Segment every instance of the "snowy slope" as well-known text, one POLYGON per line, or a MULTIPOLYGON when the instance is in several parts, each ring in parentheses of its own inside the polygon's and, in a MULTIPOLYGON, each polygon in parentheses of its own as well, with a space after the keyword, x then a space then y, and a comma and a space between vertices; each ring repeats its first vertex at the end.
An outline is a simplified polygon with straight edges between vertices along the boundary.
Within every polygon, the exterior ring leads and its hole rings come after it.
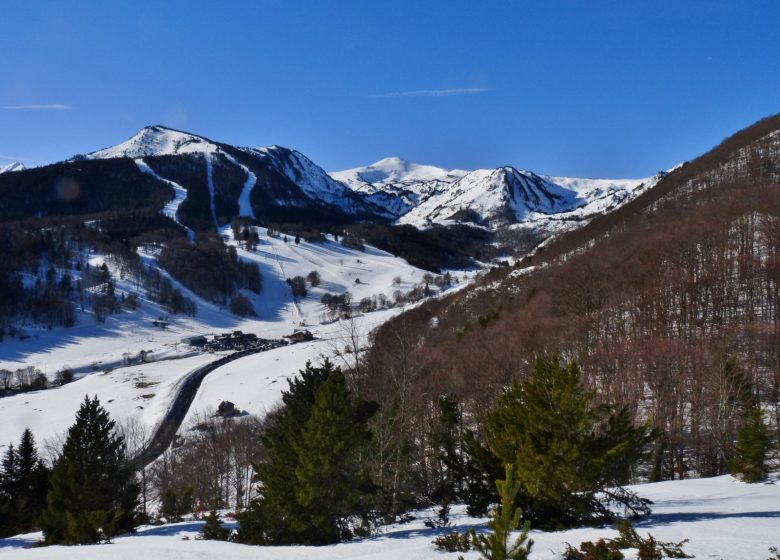
POLYGON ((245 149, 243 151, 256 157, 300 187, 309 198, 321 201, 339 208, 349 214, 353 214, 361 212, 381 211, 381 208, 372 208, 362 196, 356 195, 354 191, 342 183, 336 180, 301 153, 297 151, 277 146, 245 149))
POLYGON ((156 179, 170 185, 174 190, 174 198, 163 207, 163 214, 173 219, 176 223, 185 228, 190 239, 194 239, 194 232, 189 228, 183 225, 178 218, 178 209, 182 202, 186 199, 187 193, 186 189, 177 183, 161 177, 144 162, 142 158, 138 158, 134 160, 139 170, 152 176, 156 179))
MULTIPOLYGON (((431 543, 434 538, 454 529, 463 531, 470 527, 486 530, 486 519, 467 517, 464 506, 454 506, 451 515, 452 528, 431 530, 424 525, 424 520, 435 518, 434 510, 419 511, 411 522, 383 527, 377 535, 341 544, 321 547, 257 547, 225 542, 196 540, 202 522, 194 520, 177 524, 142 527, 136 535, 115 538, 114 544, 71 547, 26 548, 42 536, 36 533, 0 540, 0 558, 4 560, 30 560, 55 558, 59 560, 95 560, 109 557, 113 560, 169 560, 202 560, 208 558, 286 560, 334 560, 341 559, 364 560, 439 560, 458 556, 437 551, 431 543)), ((634 490, 653 501, 653 514, 636 524, 637 532, 644 537, 649 533, 661 541, 689 540, 683 550, 696 558, 716 560, 763 560, 769 557, 769 546, 780 546, 780 520, 777 509, 780 498, 780 484, 744 484, 723 476, 710 479, 674 481, 634 486, 634 490)), ((569 543, 576 546, 583 541, 617 537, 617 532, 609 527, 576 529, 554 532, 530 531, 534 542, 530 560, 558 560, 569 543)), ((464 560, 476 560, 481 556, 472 551, 463 554, 464 560)), ((624 550, 626 558, 634 560, 636 551, 624 550)))
POLYGON ((449 170, 435 166, 415 164, 397 157, 389 157, 367 166, 331 173, 333 178, 346 184, 355 190, 364 190, 368 187, 409 182, 417 183, 438 180, 445 180, 449 176, 455 178, 463 176, 466 172, 458 170, 449 170))
POLYGON ((26 166, 20 162, 12 162, 12 163, 0 166, 0 173, 13 172, 18 171, 22 171, 26 169, 26 166))
MULTIPOLYGON (((29 424, 39 439, 51 438, 65 431, 85 394, 97 394, 121 422, 130 415, 149 427, 157 422, 172 397, 173 383, 200 363, 181 339, 196 334, 215 334, 239 329, 266 338, 280 338, 305 324, 320 340, 279 349, 238 360, 208 375, 197 396, 192 411, 214 408, 221 399, 229 399, 245 410, 261 414, 278 401, 279 391, 286 385, 264 377, 282 378, 296 373, 308 360, 332 354, 344 332, 343 321, 332 322, 320 301, 324 293, 340 294, 350 291, 354 302, 380 293, 391 298, 395 290, 408 291, 420 282, 426 272, 371 246, 364 251, 352 250, 330 240, 319 244, 269 237, 265 229, 260 228, 261 240, 255 252, 237 248, 238 257, 257 264, 263 276, 262 294, 245 293, 254 306, 258 317, 238 318, 225 309, 201 299, 180 285, 183 292, 197 303, 196 317, 170 316, 156 304, 141 298, 139 309, 109 316, 105 324, 96 324, 90 313, 79 312, 75 327, 50 329, 27 327, 27 340, 7 339, 0 344, 0 367, 12 370, 29 365, 40 369, 50 376, 67 365, 81 378, 67 386, 2 398, 0 405, 0 450, 29 424), (322 281, 303 298, 293 298, 286 279, 306 275, 317 269, 322 281), (128 380, 142 374, 159 383, 155 387, 138 389, 128 380), (135 359, 143 349, 154 363, 138 364, 135 359), (140 399, 142 394, 155 393, 153 408, 140 399), (169 324, 164 331, 153 324, 160 317, 169 324), (134 362, 130 368, 122 367, 128 358, 134 362)), ((363 338, 377 325, 399 312, 400 308, 371 312, 357 319, 363 338)), ((132 278, 114 276, 117 293, 137 291, 132 278)), ((100 266, 104 257, 94 253, 89 260, 92 266, 100 266)), ((144 262, 154 264, 154 253, 141 252, 144 262)), ((234 244, 228 227, 222 232, 234 244)), ((217 358, 208 354, 207 361, 217 358)))
POLYGON ((202 137, 156 125, 143 128, 128 140, 115 146, 103 149, 86 155, 87 159, 133 158, 133 159, 151 156, 187 154, 200 154, 212 156, 218 149, 218 145, 202 137))

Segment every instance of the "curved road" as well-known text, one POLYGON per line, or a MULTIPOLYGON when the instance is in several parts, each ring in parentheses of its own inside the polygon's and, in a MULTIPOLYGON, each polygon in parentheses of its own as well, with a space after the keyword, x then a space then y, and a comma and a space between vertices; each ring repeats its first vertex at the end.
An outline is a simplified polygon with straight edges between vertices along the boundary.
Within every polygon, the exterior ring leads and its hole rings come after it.
POLYGON ((269 350, 277 346, 264 346, 256 348, 238 351, 197 368, 186 375, 180 382, 178 392, 175 396, 166 414, 161 421, 156 431, 145 446, 130 461, 134 468, 138 469, 151 463, 164 453, 171 444, 188 411, 203 380, 207 375, 216 369, 232 361, 257 353, 269 350))

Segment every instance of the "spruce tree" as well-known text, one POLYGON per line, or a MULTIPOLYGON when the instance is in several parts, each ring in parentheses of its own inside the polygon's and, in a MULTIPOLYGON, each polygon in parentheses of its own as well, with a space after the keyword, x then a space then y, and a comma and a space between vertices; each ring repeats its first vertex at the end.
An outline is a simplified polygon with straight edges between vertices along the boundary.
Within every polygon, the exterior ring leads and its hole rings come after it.
POLYGON ((490 532, 486 534, 480 534, 470 529, 472 547, 480 553, 485 560, 527 560, 534 541, 528 539, 528 534, 530 527, 530 521, 525 522, 520 534, 510 546, 511 533, 519 527, 522 514, 522 510, 514 505, 521 487, 520 482, 514 479, 514 470, 512 466, 506 464, 505 471, 505 479, 495 481, 501 504, 495 508, 491 519, 488 524, 490 532))
POLYGON ((768 474, 767 457, 771 447, 771 438, 760 407, 756 407, 752 411, 747 421, 739 433, 735 449, 735 456, 731 463, 732 472, 737 475, 745 482, 752 483, 764 480, 768 474))
POLYGON ((538 526, 553 528, 610 520, 611 514, 595 496, 600 492, 607 492, 614 500, 639 513, 647 512, 646 504, 629 492, 611 489, 626 482, 632 467, 651 438, 644 426, 634 426, 628 410, 593 404, 594 394, 583 387, 579 368, 574 361, 562 366, 558 356, 548 358, 539 358, 530 377, 523 383, 515 383, 499 397, 497 408, 486 418, 486 437, 490 449, 503 462, 515 465, 517 479, 521 485, 520 500, 528 517, 538 526))
POLYGON ((42 515, 41 523, 47 543, 78 544, 91 543, 109 539, 115 533, 132 529, 134 510, 137 505, 139 489, 125 454, 125 443, 123 437, 117 433, 114 422, 95 396, 92 400, 86 396, 77 414, 75 422, 69 429, 61 455, 55 462, 50 478, 50 488, 47 498, 48 507, 42 515))

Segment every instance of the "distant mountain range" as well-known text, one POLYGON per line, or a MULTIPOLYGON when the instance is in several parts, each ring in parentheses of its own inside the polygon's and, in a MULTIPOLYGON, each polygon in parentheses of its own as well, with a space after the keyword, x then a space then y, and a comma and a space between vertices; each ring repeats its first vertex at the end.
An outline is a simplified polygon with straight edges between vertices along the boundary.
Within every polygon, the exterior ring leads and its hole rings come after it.
MULTIPOLYGON (((142 167, 144 158, 181 158, 182 163, 202 156, 209 163, 203 167, 204 182, 208 185, 211 204, 215 205, 215 198, 227 198, 222 205, 232 207, 222 218, 228 219, 236 215, 258 218, 269 215, 268 208, 278 207, 308 209, 320 207, 348 216, 364 218, 369 217, 420 228, 458 223, 493 229, 505 226, 517 226, 553 232, 580 224, 591 217, 610 210, 652 186, 663 175, 642 179, 585 179, 545 176, 507 166, 491 169, 469 171, 416 164, 392 156, 367 166, 328 174, 299 151, 277 146, 254 148, 235 147, 196 135, 157 125, 143 128, 126 142, 76 158, 94 160, 130 158, 142 167), (239 177, 241 188, 213 180, 214 166, 231 168, 239 177)), ((215 219, 219 222, 219 213, 214 210, 215 219)))

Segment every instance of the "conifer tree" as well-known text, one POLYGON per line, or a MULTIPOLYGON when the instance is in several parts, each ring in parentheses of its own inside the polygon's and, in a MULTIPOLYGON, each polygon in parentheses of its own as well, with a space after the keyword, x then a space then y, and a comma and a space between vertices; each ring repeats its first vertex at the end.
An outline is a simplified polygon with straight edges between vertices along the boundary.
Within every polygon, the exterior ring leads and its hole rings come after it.
POLYGON ((82 544, 108 539, 114 534, 131 529, 139 491, 132 469, 126 460, 124 438, 116 432, 114 422, 95 396, 92 400, 86 396, 77 414, 75 422, 69 429, 61 455, 56 461, 50 477, 50 489, 47 497, 48 507, 42 515, 41 523, 47 543, 82 544))
POLYGON ((0 472, 0 532, 8 534, 32 531, 38 529, 37 518, 46 505, 46 501, 48 470, 40 459, 32 432, 27 428, 23 433, 18 446, 10 445, 4 455, 0 472))
POLYGON ((16 487, 17 478, 16 451, 13 444, 9 444, 8 448, 3 456, 0 472, 0 536, 7 536, 12 535, 16 532, 17 520, 17 510, 16 487))
POLYGON ((732 471, 744 481, 750 483, 758 482, 764 480, 768 474, 767 456, 771 447, 771 438, 760 407, 754 407, 746 423, 740 431, 736 445, 734 458, 731 464, 732 471))
POLYGON ((308 420, 295 447, 299 458, 299 464, 296 470, 296 498, 301 507, 302 518, 295 521, 304 543, 318 545, 335 543, 350 534, 345 522, 348 517, 365 513, 368 507, 366 499, 372 490, 369 478, 360 461, 360 455, 371 436, 366 424, 368 418, 361 412, 359 403, 349 394, 344 376, 340 370, 333 371, 319 388, 308 420))
POLYGON ((470 533, 473 548, 479 552, 485 560, 527 560, 534 541, 527 538, 530 527, 530 522, 526 520, 520 534, 510 546, 511 533, 519 527, 523 511, 514 505, 521 486, 520 482, 514 479, 514 468, 510 465, 505 466, 505 480, 496 480, 496 485, 501 504, 495 508, 491 519, 488 524, 490 530, 489 534, 480 534, 471 529, 470 533))
POLYGON ((607 520, 611 517, 610 511, 594 496, 599 492, 608 492, 614 500, 637 513, 647 513, 647 504, 629 492, 609 490, 627 481, 631 467, 638 459, 651 436, 643 426, 635 427, 627 410, 592 403, 595 395, 582 385, 579 367, 572 361, 564 366, 554 354, 551 358, 539 358, 530 377, 522 384, 515 383, 499 397, 498 406, 486 419, 486 434, 489 447, 501 461, 515 465, 517 479, 521 485, 520 500, 528 517, 540 526, 553 528, 607 520))
POLYGON ((230 535, 230 530, 222 526, 217 513, 215 509, 212 509, 210 513, 206 518, 206 523, 201 527, 200 534, 200 538, 207 540, 220 540, 224 541, 228 539, 230 535))
POLYGON ((373 409, 351 400, 346 391, 342 372, 326 359, 320 368, 309 364, 289 384, 289 388, 282 396, 283 407, 271 419, 262 439, 268 453, 268 461, 255 466, 256 478, 262 485, 260 495, 241 516, 238 537, 242 542, 258 544, 321 544, 341 539, 342 517, 347 514, 360 513, 360 504, 354 495, 365 491, 363 475, 353 462, 356 452, 367 436, 365 425, 373 409), (346 445, 341 439, 345 437, 352 438, 346 445), (317 441, 320 437, 326 440, 327 444, 317 441), (336 477, 328 482, 327 476, 336 477))

